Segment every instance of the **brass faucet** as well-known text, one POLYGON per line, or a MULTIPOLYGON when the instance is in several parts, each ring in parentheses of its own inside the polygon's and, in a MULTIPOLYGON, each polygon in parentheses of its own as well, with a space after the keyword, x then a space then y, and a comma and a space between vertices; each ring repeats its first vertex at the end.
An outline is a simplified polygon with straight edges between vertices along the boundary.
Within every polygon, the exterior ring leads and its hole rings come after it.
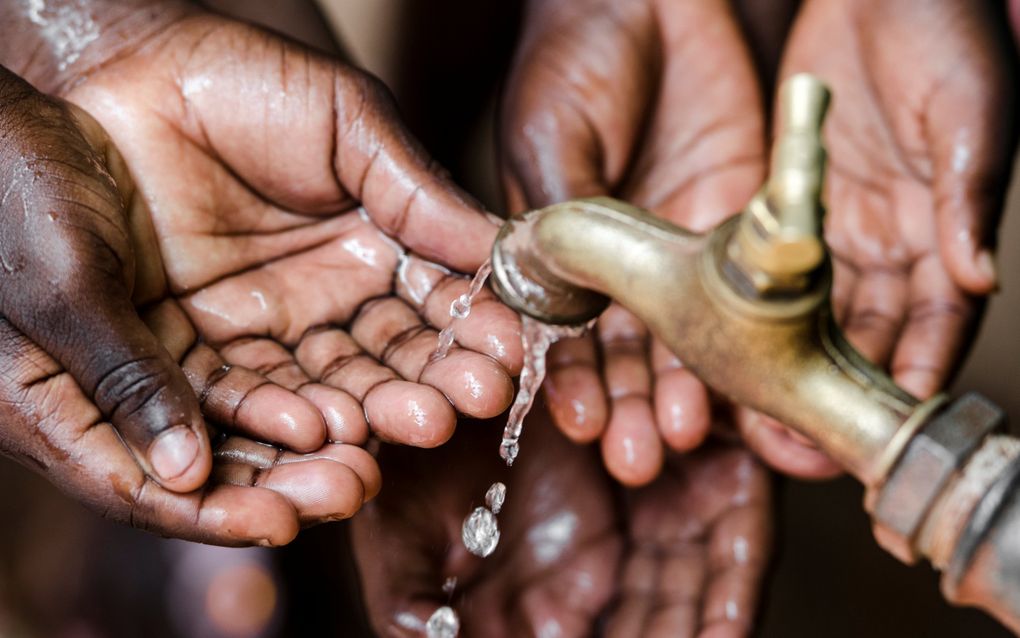
POLYGON ((826 155, 820 132, 831 94, 814 76, 796 75, 786 81, 781 90, 781 130, 774 147, 768 181, 744 210, 704 235, 693 234, 626 203, 608 198, 576 200, 525 213, 505 223, 492 250, 493 286, 503 301, 518 311, 548 323, 579 324, 599 316, 612 298, 633 312, 703 381, 735 402, 766 413, 809 437, 867 487, 866 503, 879 542, 900 559, 911 564, 923 555, 946 572, 942 588, 954 602, 984 606, 1020 632, 1020 498, 1009 501, 1020 481, 1020 441, 997 433, 1006 421, 1000 409, 973 393, 951 402, 942 394, 923 402, 907 393, 850 347, 834 321, 830 303, 831 267, 822 235, 822 192, 826 155))

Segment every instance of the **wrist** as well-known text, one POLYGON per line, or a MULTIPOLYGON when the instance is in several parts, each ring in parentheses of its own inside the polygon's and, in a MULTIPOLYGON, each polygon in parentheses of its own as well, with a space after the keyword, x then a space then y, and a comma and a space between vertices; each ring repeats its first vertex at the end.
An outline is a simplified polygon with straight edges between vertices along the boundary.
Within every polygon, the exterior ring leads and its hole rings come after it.
POLYGON ((184 0, 11 0, 2 4, 0 15, 0 63, 44 92, 59 93, 73 85, 80 78, 109 61, 128 54, 182 18, 200 11, 196 4, 184 0))

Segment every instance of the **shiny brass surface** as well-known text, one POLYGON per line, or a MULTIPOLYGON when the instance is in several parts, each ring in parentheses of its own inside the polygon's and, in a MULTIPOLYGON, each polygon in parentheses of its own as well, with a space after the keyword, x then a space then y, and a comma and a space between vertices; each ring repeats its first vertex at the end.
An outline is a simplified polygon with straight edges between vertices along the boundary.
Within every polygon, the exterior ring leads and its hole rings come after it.
MULTIPOLYGON (((773 153, 770 179, 744 210, 704 235, 690 233, 629 204, 605 197, 570 201, 520 215, 505 224, 493 249, 493 286, 502 300, 515 309, 547 323, 584 323, 600 315, 611 298, 631 310, 703 381, 738 404, 762 411, 806 435, 869 488, 865 506, 874 514, 876 536, 885 547, 908 563, 924 554, 940 569, 956 563, 946 574, 945 589, 950 594, 975 557, 991 556, 954 599, 985 607, 1020 628, 1020 603, 1004 602, 999 592, 1020 590, 1020 538, 1003 540, 993 516, 979 514, 993 506, 985 495, 1020 455, 1020 440, 989 434, 1001 425, 1000 415, 973 396, 950 404, 940 395, 923 403, 895 385, 885 373, 866 361, 849 345, 833 319, 830 301, 831 270, 822 236, 822 181, 826 158, 820 131, 829 97, 824 85, 809 76, 796 76, 784 84, 781 113, 784 123, 773 153), (1007 575, 995 565, 1010 565, 1007 575)), ((1020 503, 1008 524, 1020 530, 1020 503)))
POLYGON ((821 197, 827 156, 821 138, 821 128, 830 99, 829 90, 813 76, 800 74, 787 79, 781 90, 780 105, 783 129, 773 148, 770 177, 761 192, 753 198, 741 218, 735 239, 729 246, 729 257, 757 293, 762 295, 801 291, 810 285, 810 276, 825 260, 825 251, 821 235, 821 223, 824 213, 821 197))
POLYGON ((579 322, 593 318, 604 309, 604 297, 583 297, 579 290, 595 291, 616 300, 633 312, 705 382, 738 403, 759 409, 806 434, 867 485, 879 485, 884 476, 881 462, 897 432, 921 403, 894 385, 884 373, 867 362, 850 347, 834 323, 828 300, 830 277, 827 265, 800 295, 775 299, 755 296, 733 284, 727 271, 734 267, 727 250, 739 228, 740 217, 733 218, 707 235, 694 235, 627 204, 604 198, 567 202, 538 211, 525 220, 512 221, 494 251, 494 264, 513 263, 516 273, 495 275, 497 293, 517 310, 546 321, 563 310, 563 298, 570 299, 569 319, 579 322), (514 246, 513 257, 501 253, 514 246))

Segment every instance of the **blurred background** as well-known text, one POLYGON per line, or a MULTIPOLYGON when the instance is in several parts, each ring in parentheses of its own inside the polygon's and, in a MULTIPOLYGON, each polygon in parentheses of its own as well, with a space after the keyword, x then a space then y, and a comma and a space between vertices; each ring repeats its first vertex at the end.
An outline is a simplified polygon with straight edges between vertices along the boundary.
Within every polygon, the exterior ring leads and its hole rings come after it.
MULTIPOLYGON (((280 550, 230 550, 165 540, 106 522, 64 498, 46 482, 11 462, 0 462, 0 638, 211 637, 338 635, 370 635, 360 613, 355 573, 347 555, 346 525, 334 523, 303 532, 295 543, 280 550)), ((343 42, 343 54, 381 77, 393 89, 404 117, 432 154, 494 211, 502 208, 495 163, 494 129, 499 82, 509 63, 520 13, 518 3, 462 0, 325 0, 289 12, 283 23, 261 2, 218 0, 209 4, 266 23, 325 49, 333 49, 331 31, 343 42)), ((978 612, 949 607, 940 597, 936 573, 926 566, 906 568, 880 550, 872 540, 861 488, 848 479, 813 484, 777 479, 777 544, 771 574, 766 584, 757 635, 764 637, 899 637, 906 636, 991 638, 1010 634, 978 612)), ((1002 292, 992 300, 976 346, 954 385, 954 391, 976 390, 992 398, 1020 423, 1020 340, 1015 333, 1020 304, 1020 191, 1015 175, 1001 237, 1002 292)), ((752 42, 765 68, 771 67, 770 46, 782 33, 752 33, 752 42)), ((792 2, 777 0, 767 9, 790 17, 792 2)))

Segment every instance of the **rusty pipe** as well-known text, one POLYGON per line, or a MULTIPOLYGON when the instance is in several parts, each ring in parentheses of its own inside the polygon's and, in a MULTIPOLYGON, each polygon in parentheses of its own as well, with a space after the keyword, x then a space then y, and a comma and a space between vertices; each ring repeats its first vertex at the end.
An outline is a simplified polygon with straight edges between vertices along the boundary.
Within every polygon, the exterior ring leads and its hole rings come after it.
MULTIPOLYGON (((804 75, 784 84, 782 112, 784 127, 773 152, 770 179, 744 210, 704 235, 693 234, 628 204, 607 197, 571 201, 521 215, 505 223, 493 248, 493 287, 504 302, 523 313, 549 323, 583 323, 599 315, 612 298, 632 311, 704 382, 733 401, 768 414, 810 438, 867 487, 866 507, 872 513, 877 540, 900 559, 911 564, 923 555, 946 573, 942 586, 951 600, 984 606, 1020 632, 1020 600, 1006 601, 986 593, 1014 589, 973 584, 973 565, 994 563, 986 556, 1002 557, 1002 535, 991 532, 994 520, 1020 521, 1020 516, 977 516, 983 509, 999 511, 1009 499, 987 500, 1020 460, 1020 441, 995 434, 1005 421, 1000 410, 973 394, 950 403, 943 394, 923 402, 896 386, 884 372, 869 363, 849 345, 834 322, 830 304, 831 269, 821 236, 821 196, 825 157, 820 130, 829 94, 819 81, 804 75)), ((998 562, 1015 566, 1020 539, 1014 539, 1012 559, 998 562)), ((1008 576, 1019 589, 1020 572, 1008 576)))

